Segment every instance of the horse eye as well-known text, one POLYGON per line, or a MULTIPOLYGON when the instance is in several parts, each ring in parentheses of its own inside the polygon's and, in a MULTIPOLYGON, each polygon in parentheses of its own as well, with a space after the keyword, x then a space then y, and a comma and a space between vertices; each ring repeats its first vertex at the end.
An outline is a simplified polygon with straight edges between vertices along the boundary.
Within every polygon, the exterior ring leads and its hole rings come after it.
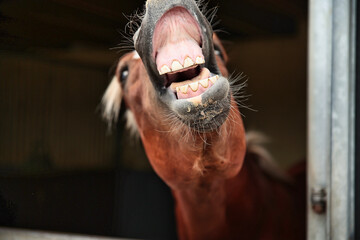
POLYGON ((225 60, 222 52, 220 48, 216 45, 214 45, 214 53, 220 57, 223 61, 225 60))
POLYGON ((120 74, 120 82, 124 83, 127 79, 129 74, 129 71, 127 66, 126 66, 122 68, 121 67, 120 74))

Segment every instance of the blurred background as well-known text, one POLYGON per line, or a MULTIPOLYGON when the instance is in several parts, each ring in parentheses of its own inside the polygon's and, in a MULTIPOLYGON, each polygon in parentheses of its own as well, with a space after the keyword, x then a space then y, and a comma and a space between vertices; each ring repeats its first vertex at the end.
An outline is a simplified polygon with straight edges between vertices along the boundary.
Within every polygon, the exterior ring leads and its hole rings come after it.
MULTIPOLYGON (((110 132, 100 116, 99 103, 111 77, 113 67, 124 52, 115 49, 123 39, 122 34, 128 21, 126 17, 138 9, 142 10, 145 1, 83 0, 1 0, 0 6, 0 225, 14 227, 111 236, 164 239, 175 239, 175 228, 172 209, 173 204, 170 191, 152 171, 147 161, 140 142, 128 138, 128 133, 124 130, 122 117, 116 129, 110 132)), ((266 146, 280 166, 286 169, 296 162, 305 158, 306 152, 306 73, 307 41, 307 0, 258 0, 216 1, 210 0, 208 9, 219 6, 215 28, 222 39, 230 57, 229 72, 243 73, 248 84, 246 92, 251 97, 244 103, 255 111, 242 108, 246 129, 263 132, 269 140, 266 146)))

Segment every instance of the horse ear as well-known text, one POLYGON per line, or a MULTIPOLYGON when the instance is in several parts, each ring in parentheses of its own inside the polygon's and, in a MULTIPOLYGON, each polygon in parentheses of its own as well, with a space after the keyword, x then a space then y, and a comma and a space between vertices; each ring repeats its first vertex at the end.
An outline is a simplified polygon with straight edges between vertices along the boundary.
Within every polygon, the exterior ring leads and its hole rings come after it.
POLYGON ((112 79, 109 85, 104 94, 101 102, 102 108, 102 116, 107 122, 110 128, 112 124, 117 122, 120 110, 122 98, 123 96, 123 91, 121 85, 117 76, 115 74, 112 79))

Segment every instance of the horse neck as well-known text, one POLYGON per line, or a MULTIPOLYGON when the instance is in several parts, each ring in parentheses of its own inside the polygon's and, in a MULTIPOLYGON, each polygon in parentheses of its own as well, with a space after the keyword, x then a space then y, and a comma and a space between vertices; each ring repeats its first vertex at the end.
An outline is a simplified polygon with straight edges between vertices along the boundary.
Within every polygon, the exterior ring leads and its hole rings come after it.
POLYGON ((208 134, 201 134, 187 144, 180 142, 181 136, 176 137, 166 134, 156 137, 160 133, 153 133, 143 136, 144 145, 149 158, 155 170, 172 189, 177 205, 177 213, 179 232, 180 235, 185 235, 180 239, 216 239, 228 232, 226 228, 226 184, 227 180, 237 175, 241 169, 245 153, 245 136, 241 118, 236 106, 233 106, 228 118, 218 131, 208 134), (159 142, 163 147, 167 147, 166 151, 154 151, 154 142, 159 142), (171 171, 174 163, 179 165, 175 171, 171 171), (172 154, 172 150, 176 145, 177 150, 172 154), (193 175, 188 173, 193 171, 193 175), (164 164, 166 167, 162 168, 164 164))
MULTIPOLYGON (((234 177, 227 179, 220 177, 213 177, 210 182, 206 179, 199 181, 197 185, 191 188, 183 189, 173 189, 172 192, 175 199, 175 207, 179 239, 257 239, 258 234, 257 230, 252 227, 259 223, 264 222, 260 219, 268 217, 265 213, 269 214, 267 209, 273 207, 263 201, 265 195, 266 199, 271 195, 269 191, 273 185, 267 181, 256 161, 256 157, 251 154, 247 154, 243 165, 240 172, 234 177), (242 228, 241 232, 238 228, 242 228)), ((285 203, 281 207, 288 208, 285 203)))
POLYGON ((206 181, 201 186, 201 183, 195 187, 187 189, 181 189, 173 190, 173 195, 175 199, 176 205, 177 231, 178 229, 179 239, 219 239, 224 238, 228 232, 226 222, 226 194, 224 186, 226 180, 222 179, 216 179, 210 183, 206 181))

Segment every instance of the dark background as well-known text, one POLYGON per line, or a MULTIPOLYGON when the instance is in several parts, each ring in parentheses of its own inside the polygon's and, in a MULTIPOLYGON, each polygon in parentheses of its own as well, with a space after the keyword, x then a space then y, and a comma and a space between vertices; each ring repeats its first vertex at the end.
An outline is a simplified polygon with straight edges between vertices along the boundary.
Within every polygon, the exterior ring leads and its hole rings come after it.
MULTIPOLYGON (((84 0, 2 0, 0 6, 0 225, 25 228, 126 237, 165 239, 175 238, 171 192, 151 170, 139 142, 129 138, 121 120, 110 135, 105 124, 100 118, 99 103, 111 76, 112 67, 123 53, 120 49, 129 15, 142 8, 144 1, 84 0)), ((241 109, 247 129, 260 131, 269 137, 268 147, 277 162, 285 169, 306 156, 306 67, 307 45, 307 0, 242 0, 238 1, 209 1, 209 9, 219 5, 215 29, 223 40, 230 57, 229 72, 242 73, 248 81, 247 94, 252 95, 245 104, 257 111, 241 109)))

